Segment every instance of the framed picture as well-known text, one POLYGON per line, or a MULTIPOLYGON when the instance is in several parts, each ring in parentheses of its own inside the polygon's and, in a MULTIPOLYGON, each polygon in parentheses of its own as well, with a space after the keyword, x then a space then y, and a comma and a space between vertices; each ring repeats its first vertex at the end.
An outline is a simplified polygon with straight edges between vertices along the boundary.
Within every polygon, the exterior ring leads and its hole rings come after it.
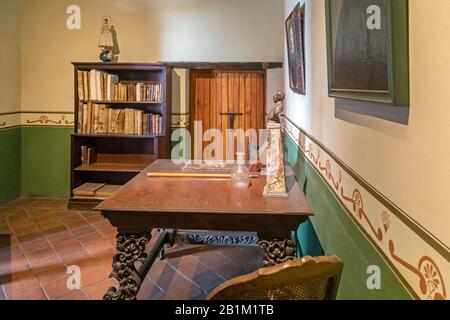
POLYGON ((298 4, 290 15, 286 21, 286 33, 288 56, 290 86, 290 88, 296 93, 306 95, 305 76, 304 44, 304 13, 305 5, 301 6, 298 4))
POLYGON ((396 106, 409 106, 409 56, 408 33, 408 0, 326 0, 327 42, 329 96, 334 97, 360 100, 388 104, 396 106))

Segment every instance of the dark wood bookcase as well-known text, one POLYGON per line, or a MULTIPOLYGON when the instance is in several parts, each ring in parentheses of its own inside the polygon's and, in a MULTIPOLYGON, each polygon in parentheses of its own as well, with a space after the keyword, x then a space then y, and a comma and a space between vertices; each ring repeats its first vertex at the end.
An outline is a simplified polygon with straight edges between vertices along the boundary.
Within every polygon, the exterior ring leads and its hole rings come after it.
POLYGON ((76 197, 72 191, 85 183, 103 183, 117 185, 124 185, 154 161, 158 159, 170 159, 170 129, 172 69, 164 64, 128 63, 92 63, 74 62, 74 100, 75 130, 71 137, 71 191, 69 203, 69 209, 90 209, 97 205, 102 200, 76 197), (156 113, 162 115, 162 134, 151 135, 81 134, 78 125, 78 118, 80 102, 89 102, 108 105, 112 108, 132 108, 142 110, 146 113, 156 113), (163 99, 161 103, 149 102, 121 102, 99 101, 80 101, 78 93, 78 71, 89 71, 93 69, 119 75, 120 81, 151 82, 161 83, 163 88, 163 99), (97 154, 95 162, 89 165, 82 165, 81 158, 81 146, 91 146, 97 154))

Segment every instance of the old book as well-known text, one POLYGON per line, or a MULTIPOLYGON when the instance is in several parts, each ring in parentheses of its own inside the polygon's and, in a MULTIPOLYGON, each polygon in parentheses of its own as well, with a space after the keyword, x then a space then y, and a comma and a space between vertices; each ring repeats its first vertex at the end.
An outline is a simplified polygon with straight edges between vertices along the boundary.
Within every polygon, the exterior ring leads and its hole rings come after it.
POLYGON ((96 160, 96 158, 95 149, 91 147, 87 147, 86 153, 87 155, 86 164, 89 165, 95 162, 96 160))
POLYGON ((142 114, 142 118, 141 116, 142 126, 142 133, 143 135, 147 135, 147 116, 143 111, 142 114))
POLYGON ((96 100, 101 101, 102 99, 102 76, 101 71, 97 71, 96 69, 95 73, 96 89, 96 100))
POLYGON ((83 77, 84 95, 84 100, 90 100, 89 80, 89 72, 87 71, 83 71, 83 77))
POLYGON ((128 108, 126 109, 125 110, 125 134, 128 135, 134 135, 135 133, 135 110, 133 109, 128 108))
POLYGON ((81 149, 81 155, 80 162, 81 160, 81 165, 86 165, 87 163, 87 148, 86 146, 82 146, 81 149))
POLYGON ((116 85, 119 81, 119 79, 118 75, 110 74, 108 74, 107 77, 107 83, 106 90, 107 92, 106 97, 107 101, 114 101, 114 89, 116 85))
POLYGON ((92 134, 98 134, 99 128, 99 105, 97 104, 93 104, 93 121, 92 134))
POLYGON ((125 120, 125 110, 121 109, 123 110, 119 110, 119 134, 124 134, 125 120))
POLYGON ((114 134, 118 134, 118 120, 119 114, 117 109, 110 109, 110 114, 109 129, 109 133, 114 134))
POLYGON ((108 110, 106 106, 107 105, 99 105, 98 118, 98 129, 97 134, 107 134, 108 132, 108 110))
POLYGON ((119 185, 112 185, 106 184, 95 192, 95 196, 98 197, 103 198, 107 198, 111 196, 123 186, 119 185))
POLYGON ((112 125, 113 118, 112 120, 112 110, 114 109, 108 108, 107 110, 108 118, 108 122, 107 126, 108 130, 107 128, 109 134, 110 134, 114 133, 112 131, 111 125, 112 125))
POLYGON ((142 101, 141 98, 141 85, 142 85, 141 83, 137 83, 136 86, 135 94, 136 96, 136 100, 137 102, 141 102, 142 101))
POLYGON ((77 133, 83 133, 83 104, 81 101, 78 105, 78 112, 77 119, 78 117, 77 126, 77 133))
POLYGON ((137 118, 137 112, 138 112, 137 110, 133 110, 133 123, 134 121, 133 133, 134 135, 138 135, 138 128, 139 124, 137 118))
POLYGON ((119 83, 119 101, 125 102, 126 100, 127 102, 127 86, 125 84, 121 83, 119 83))
POLYGON ((162 116, 159 116, 158 119, 158 133, 160 136, 163 132, 163 129, 162 116))
POLYGON ((96 191, 103 187, 106 184, 102 183, 86 183, 81 186, 75 189, 74 188, 73 194, 76 196, 94 196, 96 191))
POLYGON ((80 70, 78 70, 77 73, 77 83, 78 99, 80 100, 84 100, 84 91, 83 76, 83 72, 80 70))
POLYGON ((103 83, 102 88, 102 95, 103 99, 101 100, 106 101, 107 101, 107 81, 108 73, 104 72, 105 73, 102 73, 103 78, 102 85, 103 83))
POLYGON ((97 100, 97 92, 96 83, 97 85, 96 76, 96 71, 95 69, 91 69, 89 73, 90 92, 90 100, 97 100))
POLYGON ((82 126, 82 133, 84 134, 88 134, 88 105, 85 103, 82 108, 83 109, 83 113, 82 120, 83 121, 82 126))
POLYGON ((143 125, 143 121, 144 111, 140 110, 139 109, 137 117, 138 121, 138 135, 142 135, 144 134, 143 125))
POLYGON ((87 105, 87 129, 86 133, 88 134, 92 134, 93 132, 93 104, 90 102, 88 102, 87 105))

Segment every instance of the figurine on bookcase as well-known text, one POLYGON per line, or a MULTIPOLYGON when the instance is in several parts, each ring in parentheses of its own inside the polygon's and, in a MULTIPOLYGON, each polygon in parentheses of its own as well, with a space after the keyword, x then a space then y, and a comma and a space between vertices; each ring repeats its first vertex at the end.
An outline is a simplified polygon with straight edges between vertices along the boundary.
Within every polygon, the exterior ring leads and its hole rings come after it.
POLYGON ((99 40, 99 47, 102 51, 100 55, 100 60, 106 63, 111 62, 114 58, 113 50, 114 46, 114 41, 112 31, 111 22, 111 18, 109 17, 104 17, 103 22, 103 24, 101 30, 100 29, 101 33, 99 40))

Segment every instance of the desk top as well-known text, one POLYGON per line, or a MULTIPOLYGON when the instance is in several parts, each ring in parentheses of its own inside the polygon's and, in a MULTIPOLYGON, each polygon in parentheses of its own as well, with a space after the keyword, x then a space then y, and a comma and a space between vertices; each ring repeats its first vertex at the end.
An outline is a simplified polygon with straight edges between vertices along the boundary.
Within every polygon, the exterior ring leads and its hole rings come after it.
POLYGON ((229 179, 161 177, 148 177, 147 172, 182 172, 184 165, 178 165, 169 160, 157 160, 108 199, 95 208, 101 212, 153 214, 151 213, 210 213, 224 215, 234 214, 263 215, 273 215, 303 217, 311 216, 312 212, 299 186, 291 169, 287 167, 286 176, 289 198, 263 198, 263 191, 266 181, 265 175, 251 179, 251 186, 246 190, 236 190, 231 187, 229 179))

